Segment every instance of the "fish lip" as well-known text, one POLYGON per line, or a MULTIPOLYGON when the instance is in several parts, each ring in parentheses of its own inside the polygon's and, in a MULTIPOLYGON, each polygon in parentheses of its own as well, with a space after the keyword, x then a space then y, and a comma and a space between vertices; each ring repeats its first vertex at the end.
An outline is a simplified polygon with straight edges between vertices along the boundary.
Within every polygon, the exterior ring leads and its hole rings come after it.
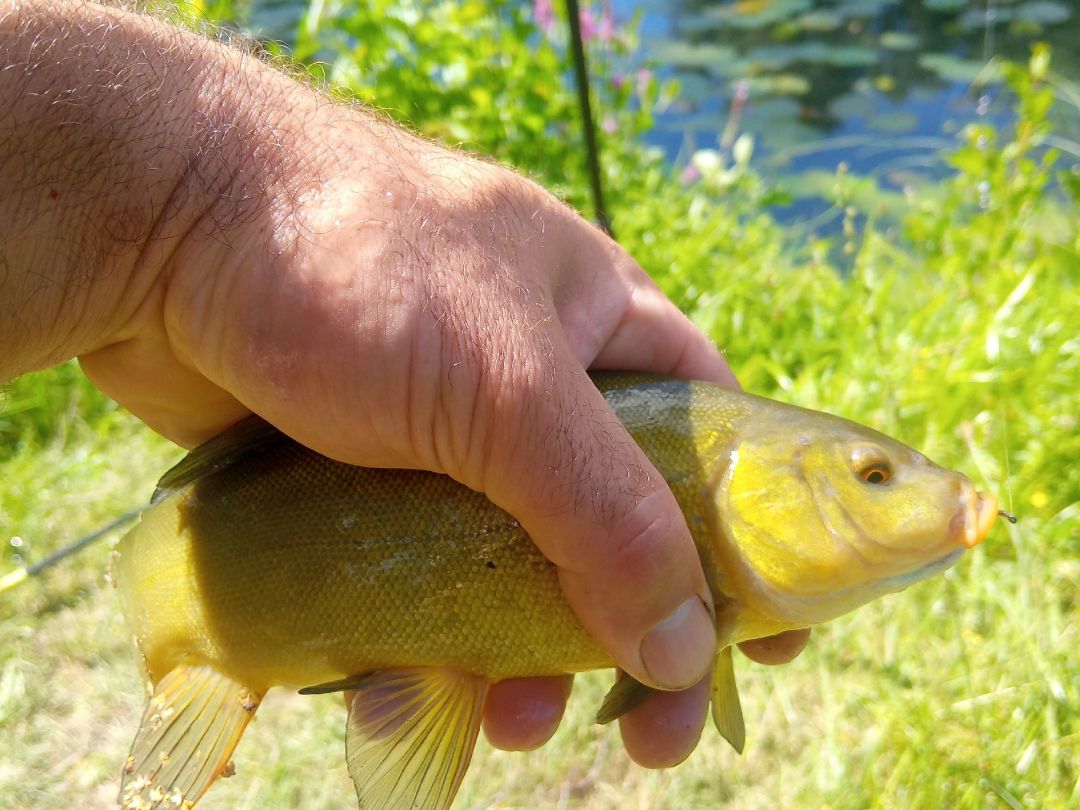
POLYGON ((970 482, 962 481, 959 489, 957 509, 949 523, 949 536, 951 540, 960 542, 965 548, 970 549, 980 544, 985 539, 997 518, 998 506, 995 498, 987 493, 977 492, 970 482))

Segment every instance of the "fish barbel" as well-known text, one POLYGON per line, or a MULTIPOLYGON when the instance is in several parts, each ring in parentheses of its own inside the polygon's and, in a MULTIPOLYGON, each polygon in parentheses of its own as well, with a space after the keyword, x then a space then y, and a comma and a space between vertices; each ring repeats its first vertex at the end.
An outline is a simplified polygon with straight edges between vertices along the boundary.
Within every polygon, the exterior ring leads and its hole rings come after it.
MULTIPOLYGON (((113 570, 152 694, 124 770, 120 802, 126 809, 191 807, 221 773, 265 692, 279 685, 308 693, 358 689, 347 719, 347 759, 362 808, 445 808, 451 804, 471 757, 489 684, 499 679, 569 673, 614 666, 611 657, 585 632, 565 601, 554 569, 513 518, 476 492, 434 473, 354 467, 316 454, 256 419, 248 419, 196 449, 162 478, 151 506, 117 548, 113 570)), ((948 567, 986 536, 997 516, 997 504, 961 474, 945 470, 897 441, 847 420, 703 383, 625 374, 600 374, 593 381, 674 491, 696 543, 716 607, 717 657, 712 684, 713 717, 719 731, 741 752, 745 731, 732 669, 732 644, 823 622, 948 567)), ((649 688, 623 676, 606 698, 597 719, 611 721, 648 696, 649 688)))

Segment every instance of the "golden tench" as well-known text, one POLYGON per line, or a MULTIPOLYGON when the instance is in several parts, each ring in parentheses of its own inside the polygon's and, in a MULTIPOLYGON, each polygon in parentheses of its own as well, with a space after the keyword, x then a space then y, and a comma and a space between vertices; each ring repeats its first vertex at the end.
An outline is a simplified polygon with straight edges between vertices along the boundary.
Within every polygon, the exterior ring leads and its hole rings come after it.
MULTIPOLYGON (((312 692, 358 689, 347 722, 347 759, 362 808, 444 808, 450 805, 470 761, 489 683, 504 678, 561 674, 614 666, 611 659, 582 628, 562 596, 555 570, 512 517, 479 494, 440 474, 349 466, 316 454, 253 418, 196 449, 165 476, 141 522, 117 546, 114 572, 152 693, 124 771, 120 800, 125 809, 191 807, 228 765, 232 751, 267 690, 279 686, 312 692)), ((944 569, 985 537, 997 515, 997 503, 960 474, 942 469, 908 447, 853 422, 704 383, 609 373, 594 378, 608 402, 672 487, 693 534, 717 609, 717 656, 712 685, 713 717, 722 734, 741 751, 744 727, 732 671, 731 646, 737 642, 822 622, 944 569)), ((611 690, 598 720, 617 718, 648 692, 626 676, 611 690)))

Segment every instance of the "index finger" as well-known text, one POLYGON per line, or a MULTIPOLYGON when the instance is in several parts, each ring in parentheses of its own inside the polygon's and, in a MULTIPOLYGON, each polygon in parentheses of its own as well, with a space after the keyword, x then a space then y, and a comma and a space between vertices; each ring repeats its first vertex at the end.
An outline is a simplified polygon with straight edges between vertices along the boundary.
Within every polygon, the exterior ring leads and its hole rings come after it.
POLYGON ((569 343, 582 365, 591 368, 650 372, 682 378, 710 381, 736 389, 740 387, 730 367, 719 350, 659 288, 641 267, 613 241, 604 237, 592 241, 590 246, 576 255, 576 262, 592 270, 576 274, 564 273, 554 291, 560 321, 569 343))
POLYGON ((515 384, 504 384, 484 489, 499 506, 517 517, 540 549, 556 566, 565 597, 581 622, 622 667, 640 681, 662 689, 681 689, 698 681, 713 660, 715 644, 712 598, 683 514, 660 473, 632 439, 561 338, 549 334, 557 353, 544 359, 555 367, 539 380, 525 373, 517 384, 524 389, 510 393, 515 384))

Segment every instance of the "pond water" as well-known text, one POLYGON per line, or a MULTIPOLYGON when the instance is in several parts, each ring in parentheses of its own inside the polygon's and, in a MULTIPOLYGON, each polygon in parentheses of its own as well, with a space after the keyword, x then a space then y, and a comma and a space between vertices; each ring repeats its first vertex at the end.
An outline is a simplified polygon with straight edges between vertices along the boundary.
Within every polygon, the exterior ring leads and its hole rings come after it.
MULTIPOLYGON (((980 119, 1008 123, 1011 101, 987 65, 997 56, 1025 62, 1035 41, 1049 42, 1053 49, 1053 72, 1064 79, 1054 111, 1055 141, 1067 161, 1080 162, 1080 0, 668 0, 604 0, 619 25, 638 17, 643 60, 680 85, 678 96, 659 115, 647 139, 680 164, 698 149, 730 145, 730 133, 750 133, 755 142, 754 165, 770 180, 781 182, 793 201, 774 210, 782 220, 805 222, 826 232, 836 227, 839 213, 819 196, 842 162, 852 173, 875 178, 882 195, 941 177, 948 169, 939 155, 966 123, 980 119)), ((305 4, 300 0, 253 0, 251 26, 257 34, 289 42, 305 4)))
MULTIPOLYGON (((639 13, 644 54, 681 85, 677 98, 659 117, 648 139, 675 160, 684 160, 697 148, 716 148, 726 132, 746 132, 755 136, 756 162, 771 179, 781 178, 797 199, 779 214, 784 218, 811 220, 828 207, 814 194, 843 161, 853 173, 874 176, 882 189, 893 189, 939 177, 947 170, 938 154, 967 122, 988 118, 1000 124, 1011 118, 1010 101, 987 64, 997 56, 1025 62, 1033 43, 1044 40, 1053 46, 1053 70, 1068 82, 1080 85, 1080 0, 988 0, 983 4, 958 0, 735 0, 612 0, 612 10, 620 21, 639 13)), ((1073 96, 1054 107, 1056 142, 1075 162, 1080 144, 1080 98, 1073 96)))

